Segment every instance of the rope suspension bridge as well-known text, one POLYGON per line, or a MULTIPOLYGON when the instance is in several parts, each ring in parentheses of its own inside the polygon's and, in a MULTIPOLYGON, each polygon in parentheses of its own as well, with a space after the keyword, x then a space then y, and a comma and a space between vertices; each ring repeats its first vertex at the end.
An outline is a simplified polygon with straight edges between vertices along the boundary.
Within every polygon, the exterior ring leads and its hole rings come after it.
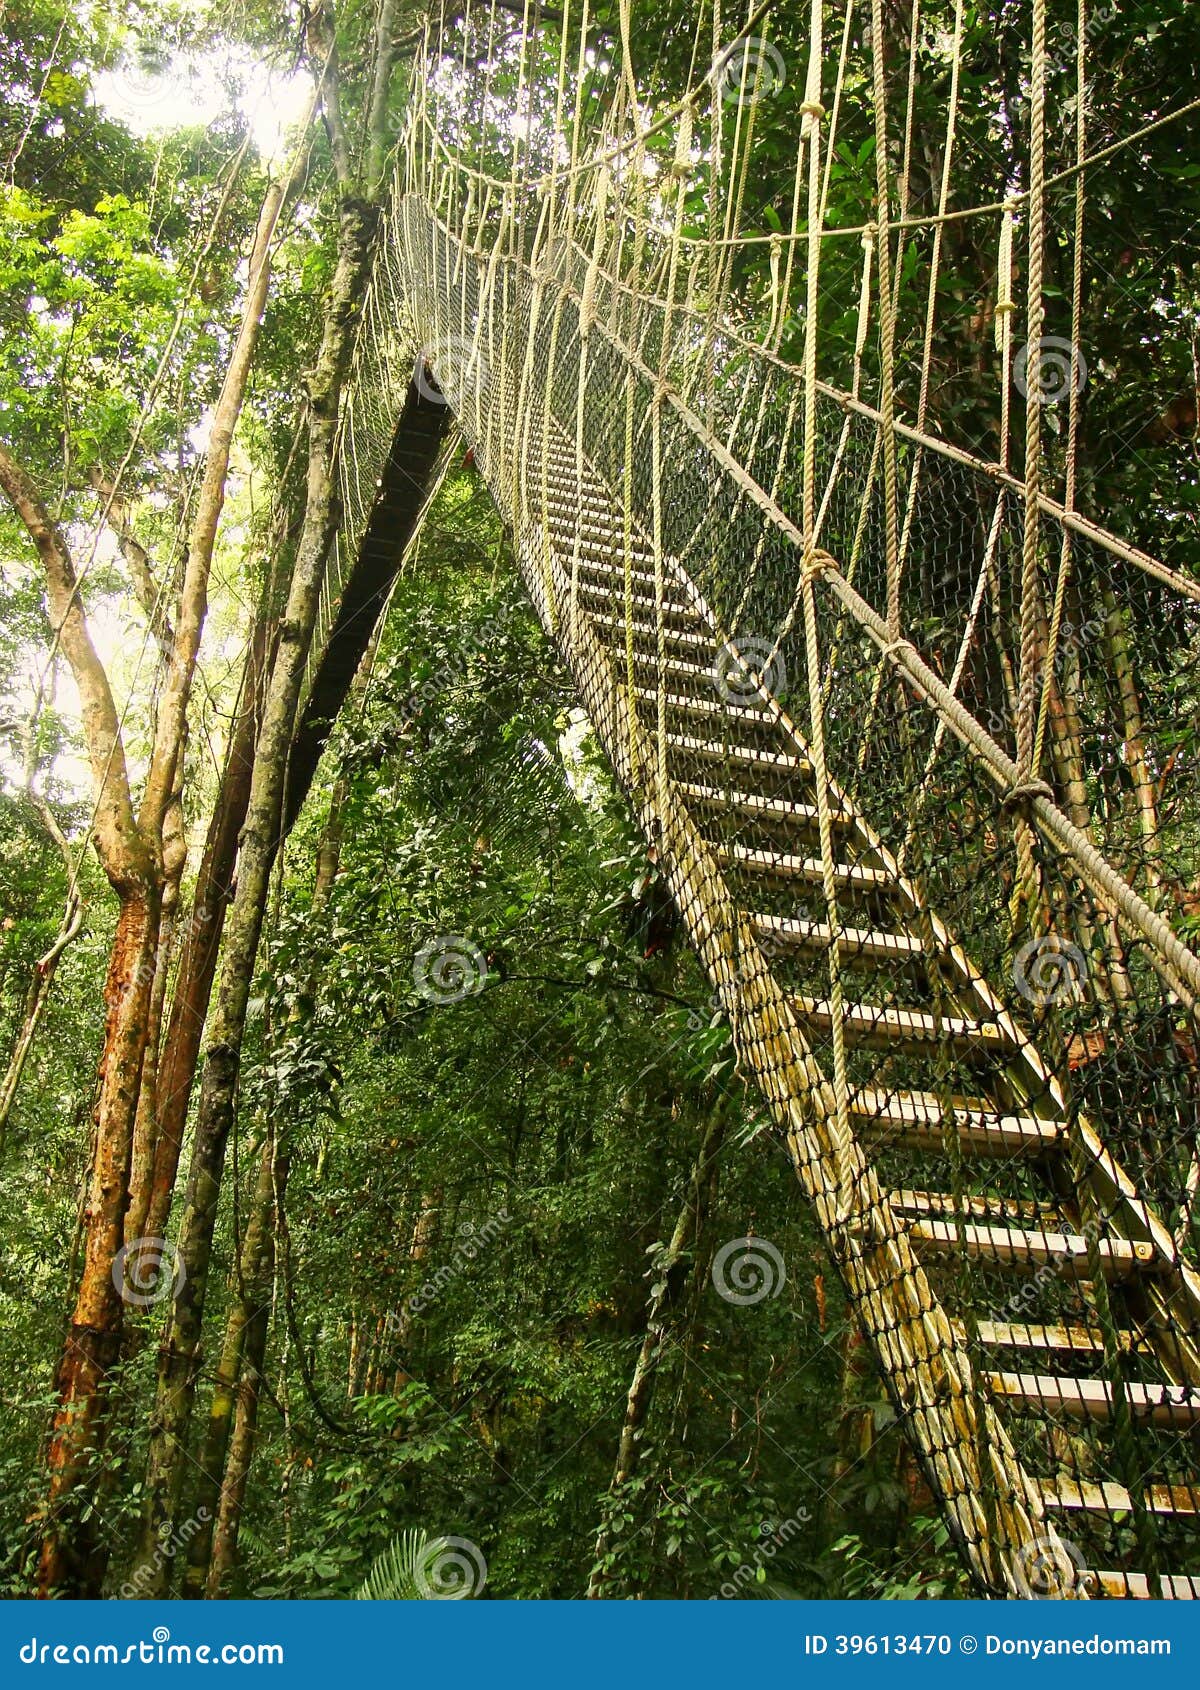
POLYGON ((429 26, 372 279, 341 446, 344 518, 329 570, 305 724, 332 714, 445 460, 448 417, 469 443, 509 531, 525 585, 660 866, 730 1026, 743 1074, 760 1088, 905 1431, 981 1592, 997 1595, 1200 1597, 1200 1266, 1196 1263, 1199 960, 1170 887, 1194 867, 1200 797, 1193 777, 1170 786, 1172 712, 1196 699, 1200 588, 1185 562, 1143 549, 1083 506, 1084 263, 1091 194, 1129 137, 1092 146, 1088 50, 1094 31, 1072 0, 1069 53, 1053 58, 1045 0, 1028 3, 1025 101, 999 148, 987 203, 963 205, 956 185, 973 39, 962 1, 884 8, 881 0, 810 6, 784 47, 769 5, 734 20, 716 4, 640 64, 646 32, 628 0, 598 22, 584 0, 553 14, 481 3, 448 9, 429 26), (782 111, 792 155, 785 217, 748 229, 743 221, 761 168, 777 169, 782 111), (1045 260, 1053 220, 1062 336, 1048 335, 1045 260), (914 137, 917 92, 937 84, 937 133, 914 137), (984 327, 965 331, 957 284, 985 294, 984 327), (867 213, 854 225, 835 185, 852 166, 867 213), (672 88, 659 62, 670 44, 687 72, 672 88), (1142 626, 1173 630, 1169 649, 1139 645, 1142 626))

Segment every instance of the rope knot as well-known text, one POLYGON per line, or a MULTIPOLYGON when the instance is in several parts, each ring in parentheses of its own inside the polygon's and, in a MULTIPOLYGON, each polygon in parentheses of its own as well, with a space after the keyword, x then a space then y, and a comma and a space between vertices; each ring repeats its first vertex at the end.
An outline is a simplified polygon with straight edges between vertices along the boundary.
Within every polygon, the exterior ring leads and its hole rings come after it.
POLYGON ((880 654, 884 659, 892 658, 902 650, 908 650, 916 655, 916 648, 910 639, 903 637, 898 637, 891 640, 880 648, 880 654))
POLYGON ((805 556, 802 566, 801 579, 802 586, 809 586, 831 568, 837 568, 836 559, 829 553, 818 548, 812 548, 805 556))
POLYGON ((1035 800, 1042 797, 1053 802, 1054 795, 1053 790, 1047 782, 1039 779, 1035 780, 1018 781, 1002 799, 1000 808, 1002 816, 1018 812, 1027 816, 1035 800))

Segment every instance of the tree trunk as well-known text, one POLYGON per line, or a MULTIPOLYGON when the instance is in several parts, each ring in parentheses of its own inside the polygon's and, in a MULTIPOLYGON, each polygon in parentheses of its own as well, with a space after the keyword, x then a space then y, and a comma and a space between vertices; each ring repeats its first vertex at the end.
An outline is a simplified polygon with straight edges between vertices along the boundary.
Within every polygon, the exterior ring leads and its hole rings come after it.
MULTIPOLYGON (((343 206, 339 235, 339 255, 317 365, 311 379, 307 497, 305 517, 265 703, 239 859, 236 891, 226 924, 224 961, 202 1077, 185 1211, 178 1237, 184 1276, 161 1347, 147 1471, 142 1554, 151 1564, 156 1543, 178 1515, 194 1395, 213 1234, 227 1142, 233 1122, 246 1017, 271 873, 280 839, 280 820, 288 757, 327 556, 337 521, 334 454, 338 409, 378 218, 373 206, 350 202, 343 206)), ((161 1594, 166 1569, 158 1567, 150 1594, 161 1594)))
MULTIPOLYGON (((671 1316, 690 1270, 690 1259, 703 1227, 712 1193, 711 1171, 725 1135, 729 1103, 723 1096, 709 1113, 670 1242, 653 1269, 656 1283, 649 1299, 645 1332, 629 1388, 612 1481, 607 1500, 611 1503, 636 1470, 641 1437, 649 1410, 655 1379, 665 1346, 671 1316)), ((603 1598, 610 1571, 604 1564, 610 1547, 610 1531, 605 1520, 597 1536, 595 1559, 587 1593, 589 1598, 603 1598)))
POLYGON ((234 875, 239 834, 245 818, 260 714, 259 695, 267 660, 269 608, 265 603, 259 614, 244 673, 239 708, 197 878, 192 911, 185 936, 158 1077, 158 1127, 145 1223, 146 1236, 163 1237, 166 1231, 201 1040, 216 971, 221 935, 234 875))
POLYGON ((220 1476, 225 1465, 245 1347, 252 1325, 269 1311, 276 1168, 274 1137, 270 1133, 262 1149, 260 1164, 236 1274, 238 1281, 230 1304, 224 1340, 213 1389, 208 1424, 203 1444, 193 1514, 200 1528, 190 1541, 181 1595, 185 1598, 198 1598, 204 1595, 215 1519, 218 1514, 223 1486, 220 1476))
POLYGON ((145 1048, 135 1123, 130 1178, 130 1198, 125 1221, 125 1243, 130 1249, 142 1238, 163 1236, 145 1231, 158 1127, 158 1080, 162 1018, 168 984, 181 880, 187 857, 181 794, 177 793, 168 812, 164 829, 162 903, 154 977, 151 991, 145 1048))
POLYGON ((121 1346, 123 1299, 154 1295, 155 1285, 143 1278, 135 1255, 120 1259, 136 1110, 158 936, 159 888, 151 882, 123 896, 105 989, 108 1010, 90 1189, 84 1218, 85 1252, 78 1293, 55 1382, 57 1402, 47 1459, 50 1483, 39 1570, 39 1594, 98 1594, 103 1567, 96 1543, 89 1496, 103 1449, 104 1388, 121 1346))
POLYGON ((55 973, 64 952, 81 931, 83 923, 83 907, 77 891, 73 890, 68 895, 67 906, 54 943, 35 965, 21 1023, 0 1089, 0 1154, 3 1150, 8 1124, 27 1059, 48 1000, 55 973))

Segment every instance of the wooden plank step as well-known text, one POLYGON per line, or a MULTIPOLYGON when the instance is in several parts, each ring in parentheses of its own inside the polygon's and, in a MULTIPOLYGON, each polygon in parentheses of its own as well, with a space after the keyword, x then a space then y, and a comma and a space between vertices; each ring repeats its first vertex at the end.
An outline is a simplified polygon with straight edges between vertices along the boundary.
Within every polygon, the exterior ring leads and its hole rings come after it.
POLYGON ((1157 1599, 1200 1600, 1200 1576, 1186 1575, 1161 1575, 1156 1578, 1153 1592, 1147 1574, 1101 1571, 1092 1572, 1089 1576, 1098 1582, 1105 1595, 1111 1598, 1157 1599))
MULTIPOLYGON (((1008 1348, 1068 1354, 1104 1355, 1105 1351, 1103 1335, 1099 1329, 1076 1325, 1010 1322, 983 1320, 976 1322, 976 1332, 980 1343, 989 1347, 1008 1348)), ((1117 1347, 1121 1352, 1148 1356, 1154 1354, 1151 1344, 1137 1333, 1121 1330, 1116 1335, 1117 1347)), ((958 1336, 965 1342, 969 1332, 962 1322, 951 1322, 958 1336)))
MULTIPOLYGON (((661 665, 663 672, 671 677, 689 681, 694 685, 713 691, 719 699, 718 678, 714 663, 696 663, 667 655, 661 665)), ((634 657, 636 665, 658 671, 660 666, 657 651, 643 651, 635 648, 634 657)))
MULTIPOLYGON (((912 1147, 939 1151, 944 1139, 943 1121, 951 1111, 937 1094, 917 1092, 891 1092, 868 1088, 852 1093, 849 1107, 864 1137, 882 1139, 912 1147)), ((1060 1146, 1065 1125, 1030 1116, 1002 1113, 986 1100, 955 1098, 951 1100, 955 1129, 964 1147, 980 1155, 1009 1155, 1015 1152, 1044 1153, 1060 1146)))
MULTIPOLYGON (((701 808, 726 812, 735 811, 747 816, 786 822, 794 820, 809 823, 816 820, 817 812, 814 806, 732 790, 726 790, 698 783, 676 782, 677 789, 701 808)), ((832 812, 830 818, 832 826, 843 830, 854 825, 854 817, 842 812, 832 812)))
MULTIPOLYGON (((602 578, 602 584, 608 588, 612 602, 618 602, 623 597, 625 573, 623 561, 620 556, 585 541, 580 548, 580 581, 588 575, 602 578)), ((551 533, 558 544, 557 559, 568 584, 572 573, 573 555, 573 542, 551 533)), ((631 582, 637 582, 653 591, 657 585, 653 570, 648 571, 639 567, 632 567, 629 572, 631 582)), ((668 575, 666 581, 675 584, 668 575)))
MULTIPOLYGON (((969 1223, 960 1228, 955 1223, 933 1219, 916 1221, 907 1234, 921 1255, 955 1256, 963 1252, 972 1259, 1018 1269, 1052 1268, 1081 1279, 1088 1276, 1087 1241, 1076 1233, 1058 1233, 969 1223)), ((1100 1269, 1106 1280, 1121 1281, 1151 1268, 1156 1256, 1152 1245, 1107 1237, 1097 1242, 1100 1269)))
POLYGON ((701 739, 690 735, 667 733, 667 743, 672 749, 704 759, 802 778, 812 775, 812 763, 806 758, 781 752, 761 751, 754 748, 701 739))
MULTIPOLYGON (((851 963, 861 960, 923 961, 924 953, 920 941, 910 935, 843 927, 838 937, 839 956, 851 963)), ((751 917, 752 925, 767 938, 800 951, 827 954, 833 942, 832 930, 828 924, 755 912, 751 917)))
POLYGON ((1003 1225, 1014 1222, 1062 1230, 1067 1223, 1052 1203, 990 1195, 964 1195, 957 1201, 952 1193, 899 1188, 887 1192, 892 1208, 912 1217, 938 1216, 950 1219, 961 1213, 965 1218, 1003 1225))
MULTIPOLYGON (((581 571, 579 583, 580 598, 603 606, 605 612, 612 612, 623 627, 625 602, 623 584, 619 580, 615 589, 607 578, 602 582, 591 580, 585 572, 581 571)), ((665 598, 663 606, 664 618, 672 618, 677 622, 687 622, 692 628, 702 624, 695 609, 681 601, 665 598)), ((636 615, 646 616, 655 627, 657 612, 656 601, 652 595, 634 590, 629 597, 636 615)), ((713 645, 714 641, 709 639, 708 644, 713 645)), ((598 614, 589 609, 589 614, 598 614)))
MULTIPOLYGON (((915 1009, 848 1003, 843 1006, 842 1022, 845 1039, 854 1045, 883 1046, 894 1049, 921 1050, 948 1043, 957 1050, 972 1052, 1003 1051, 1015 1048, 1013 1039, 997 1023, 979 1022, 956 1016, 935 1017, 932 1013, 915 1009)), ((821 1031, 831 1030, 833 1023, 833 1008, 829 1001, 794 995, 791 1001, 799 1017, 821 1031)))
MULTIPOLYGON (((777 727, 777 719, 765 709, 760 710, 749 706, 727 704, 718 697, 709 699, 694 695, 668 694, 666 698, 667 708, 681 714, 703 716, 736 722, 753 723, 765 728, 777 727)), ((657 704, 658 694, 656 689, 638 685, 634 690, 637 697, 653 705, 657 704)))
MULTIPOLYGON (((709 636, 675 628, 664 622, 663 632, 664 638, 669 644, 708 653, 714 651, 714 642, 709 636)), ((590 610, 588 614, 595 625, 609 629, 621 638, 613 643, 620 649, 624 647, 625 619, 623 614, 617 615, 590 610)), ((635 618, 631 625, 636 636, 657 642, 657 625, 639 621, 635 618)))
MULTIPOLYGON (((784 880, 796 880, 819 886, 823 884, 823 868, 820 860, 743 846, 735 843, 714 846, 715 855, 724 865, 758 873, 784 880)), ((885 870, 837 862, 833 867, 833 877, 836 886, 867 892, 882 892, 891 889, 893 883, 885 870)))
MULTIPOLYGON (((1057 1510, 1076 1510, 1106 1514, 1132 1511, 1133 1504, 1129 1491, 1123 1486, 1111 1481, 1089 1482, 1060 1477, 1053 1480, 1033 1480, 1045 1507, 1057 1510)), ((1188 1485, 1148 1485, 1143 1488, 1142 1505, 1150 1513, 1190 1517, 1200 1512, 1200 1491, 1188 1485)))
MULTIPOLYGON (((1036 1411, 1058 1411, 1081 1418, 1107 1422, 1112 1413, 1113 1387, 1107 1380, 1066 1378, 1033 1374, 1000 1372, 983 1375, 989 1390, 1011 1407, 1036 1411)), ((1132 1418, 1159 1426, 1186 1428, 1200 1426, 1200 1387, 1192 1386, 1127 1382, 1123 1390, 1132 1418)))

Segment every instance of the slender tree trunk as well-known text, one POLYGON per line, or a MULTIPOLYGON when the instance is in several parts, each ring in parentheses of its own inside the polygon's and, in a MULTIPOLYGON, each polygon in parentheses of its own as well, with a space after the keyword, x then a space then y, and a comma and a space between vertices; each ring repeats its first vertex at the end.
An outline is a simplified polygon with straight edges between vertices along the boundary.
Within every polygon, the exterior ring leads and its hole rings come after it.
MULTIPOLYGON (((710 1175, 724 1138, 730 1101, 722 1096, 709 1113, 671 1239, 654 1269, 655 1283, 648 1304, 645 1332, 630 1384, 608 1501, 612 1501, 635 1472, 642 1436, 672 1316, 689 1271, 690 1256, 701 1234, 713 1188, 710 1175)), ((587 1592, 588 1598, 604 1597, 610 1571, 605 1565, 611 1541, 607 1518, 602 1524, 597 1537, 594 1565, 587 1592)))
POLYGON ((162 903, 154 977, 151 990, 146 1039, 135 1124, 130 1177, 130 1198, 125 1221, 125 1244, 130 1249, 147 1236, 144 1226, 149 1205, 158 1120, 157 1100, 162 1018, 169 977, 181 880, 187 857, 181 796, 177 791, 164 827, 162 903))
POLYGON ((7 1128, 26 1062, 48 1001, 53 980, 62 955, 83 928, 83 906, 77 892, 73 890, 68 895, 67 906, 54 943, 35 965, 22 1019, 7 1068, 0 1084, 0 1153, 4 1146, 7 1128))
MULTIPOLYGON (((202 1075, 185 1211, 178 1239, 184 1278, 171 1311, 161 1351, 147 1467, 143 1552, 149 1567, 161 1532, 176 1519, 180 1504, 217 1207, 227 1142, 233 1122, 246 1016, 272 870, 277 850, 287 761, 327 555, 337 521, 334 454, 338 409, 378 218, 375 207, 349 201, 342 210, 338 259, 317 364, 310 381, 309 467, 305 518, 266 698, 238 864, 237 886, 226 924, 224 961, 202 1075)), ((160 1594, 167 1574, 160 1566, 154 1574, 155 1594, 160 1594)))
MULTIPOLYGON (((239 1379, 245 1365, 254 1376, 251 1392, 256 1417, 259 1375, 265 1352, 246 1354, 259 1325, 264 1345, 273 1263, 273 1232, 291 1161, 286 1146, 280 1147, 272 1132, 264 1146, 239 1266, 238 1283, 227 1319, 224 1343, 212 1397, 196 1495, 195 1515, 201 1527, 190 1541, 182 1591, 183 1598, 201 1598, 215 1578, 218 1587, 222 1575, 212 1564, 215 1518, 224 1516, 225 1555, 235 1554, 245 1474, 229 1474, 228 1459, 236 1405, 242 1398, 239 1379)), ((348 784, 342 777, 335 784, 326 825, 316 853, 311 919, 318 921, 330 896, 339 867, 348 784)), ((248 1463, 253 1451, 253 1427, 243 1427, 240 1459, 248 1463)), ((363 689, 370 665, 367 659, 356 681, 356 692, 363 689)))
POLYGON ((199 1051, 215 975, 222 931, 236 864, 238 838, 245 818, 260 714, 260 691, 269 642, 268 607, 261 608, 247 660, 237 717, 227 751, 218 798, 209 825, 184 942, 157 1081, 158 1127, 144 1226, 145 1236, 162 1237, 166 1231, 199 1051))
MULTIPOLYGON (((244 1334, 240 1375, 237 1386, 235 1410, 206 1578, 205 1595, 212 1600, 222 1595, 236 1567, 239 1535, 247 1483, 255 1447, 259 1399, 270 1320, 274 1240, 269 1236, 264 1254, 259 1288, 244 1334)), ((282 1196, 287 1171, 285 1163, 277 1168, 275 1201, 282 1196)))
POLYGON ((214 1527, 223 1488, 221 1476, 226 1459, 245 1347, 252 1325, 270 1305, 270 1271, 276 1172, 274 1135, 269 1133, 262 1149, 258 1174, 236 1274, 237 1282, 231 1300, 200 1459, 200 1474, 195 1493, 194 1517, 200 1528, 190 1540, 181 1595, 185 1598, 198 1598, 204 1594, 214 1527))
POLYGON ((1147 755, 1142 711, 1123 613, 1113 593, 1106 588, 1103 599, 1106 616, 1105 632, 1112 672, 1117 688, 1124 755, 1131 782, 1142 846, 1142 859, 1146 880, 1145 895, 1152 905, 1157 905, 1161 885, 1162 849, 1159 829, 1157 791, 1147 755))
POLYGON ((159 887, 150 881, 123 896, 105 989, 108 1010, 92 1173, 84 1219, 85 1249, 78 1294, 55 1381, 57 1403, 47 1460, 50 1484, 39 1572, 39 1592, 97 1592, 103 1573, 89 1500, 103 1448, 104 1386, 121 1351, 123 1296, 139 1294, 135 1262, 120 1262, 135 1118, 158 935, 159 887))

